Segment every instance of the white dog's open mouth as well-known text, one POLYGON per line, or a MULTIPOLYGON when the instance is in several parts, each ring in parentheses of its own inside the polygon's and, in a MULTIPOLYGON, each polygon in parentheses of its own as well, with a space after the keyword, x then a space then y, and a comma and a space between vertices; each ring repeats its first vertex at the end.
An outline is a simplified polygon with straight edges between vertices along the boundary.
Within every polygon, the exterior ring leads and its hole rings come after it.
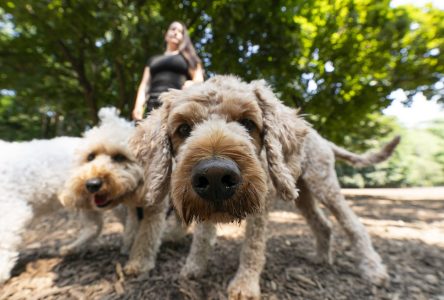
POLYGON ((111 199, 108 199, 107 195, 103 195, 95 194, 94 197, 94 202, 97 207, 102 208, 106 207, 107 206, 111 203, 111 199))

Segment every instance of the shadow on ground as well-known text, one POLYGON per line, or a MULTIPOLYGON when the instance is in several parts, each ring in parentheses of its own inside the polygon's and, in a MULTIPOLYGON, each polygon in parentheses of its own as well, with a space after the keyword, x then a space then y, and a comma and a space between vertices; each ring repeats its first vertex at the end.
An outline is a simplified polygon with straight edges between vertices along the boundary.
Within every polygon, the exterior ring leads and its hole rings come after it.
MULTIPOLYGON (((378 196, 348 195, 348 202, 369 230, 376 249, 381 255, 389 270, 391 281, 389 288, 376 288, 361 278, 356 263, 356 258, 345 235, 335 223, 334 262, 333 266, 318 265, 311 259, 314 255, 314 241, 307 226, 291 204, 279 202, 270 216, 269 240, 267 246, 267 262, 261 278, 263 299, 444 299, 444 205, 444 201, 428 200, 426 193, 423 200, 400 200, 378 196)), ((14 270, 14 277, 0 287, 0 299, 226 299, 226 287, 236 271, 241 243, 240 232, 245 224, 219 227, 219 235, 206 274, 201 279, 184 281, 179 279, 179 272, 185 261, 191 242, 191 235, 180 241, 164 243, 158 256, 156 269, 137 278, 122 277, 120 270, 128 258, 119 253, 121 227, 109 214, 104 234, 82 252, 64 257, 59 256, 56 250, 61 244, 73 239, 78 231, 79 225, 74 217, 63 212, 42 220, 27 233, 27 247, 21 254, 19 262, 14 270)))

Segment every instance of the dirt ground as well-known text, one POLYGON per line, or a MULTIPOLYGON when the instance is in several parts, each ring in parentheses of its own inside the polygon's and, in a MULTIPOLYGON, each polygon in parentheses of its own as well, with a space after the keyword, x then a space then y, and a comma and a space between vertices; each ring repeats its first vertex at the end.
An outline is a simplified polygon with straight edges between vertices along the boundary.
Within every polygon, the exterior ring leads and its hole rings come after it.
MULTIPOLYGON (((269 239, 267 246, 267 262, 260 281, 263 299, 427 299, 444 300, 444 188, 429 189, 343 190, 348 202, 360 217, 370 233, 376 249, 381 255, 389 270, 391 285, 387 288, 376 288, 360 278, 350 246, 345 236, 336 223, 334 249, 335 261, 333 266, 317 265, 310 259, 314 254, 314 241, 308 227, 290 203, 278 202, 270 215, 269 239)), ((179 272, 185 261, 191 242, 191 235, 178 242, 166 242, 161 247, 155 270, 137 278, 125 278, 120 271, 127 258, 119 253, 122 226, 109 213, 103 234, 83 252, 65 257, 58 256, 56 251, 60 246, 75 238, 80 226, 75 215, 61 212, 35 222, 26 237, 26 247, 22 252, 12 278, 0 287, 0 299, 226 299, 226 288, 236 269, 245 223, 219 226, 218 237, 209 265, 208 272, 199 280, 183 282, 179 278, 179 272)))

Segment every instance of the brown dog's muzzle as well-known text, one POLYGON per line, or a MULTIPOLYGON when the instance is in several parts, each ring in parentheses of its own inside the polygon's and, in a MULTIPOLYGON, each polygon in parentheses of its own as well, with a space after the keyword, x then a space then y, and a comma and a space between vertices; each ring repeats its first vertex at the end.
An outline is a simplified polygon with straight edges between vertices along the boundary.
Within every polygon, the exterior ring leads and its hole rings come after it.
POLYGON ((236 163, 229 159, 217 158, 213 158, 209 159, 206 159, 199 162, 192 168, 191 177, 193 190, 202 198, 208 201, 219 203, 233 196, 235 193, 242 180, 240 171, 236 163))

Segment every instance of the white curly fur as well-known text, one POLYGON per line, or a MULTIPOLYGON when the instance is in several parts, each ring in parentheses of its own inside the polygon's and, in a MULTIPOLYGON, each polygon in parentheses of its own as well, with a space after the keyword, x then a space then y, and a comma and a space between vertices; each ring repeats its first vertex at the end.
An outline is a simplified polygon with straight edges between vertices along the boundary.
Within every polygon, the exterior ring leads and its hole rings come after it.
MULTIPOLYGON (((124 119, 119 117, 119 112, 116 108, 112 107, 106 107, 99 110, 98 114, 100 121, 100 126, 94 127, 84 133, 84 138, 91 143, 95 143, 96 144, 101 143, 106 145, 106 141, 110 141, 114 144, 123 145, 121 146, 127 147, 130 138, 134 131, 134 124, 124 119)), ((89 147, 89 143, 85 146, 89 147)))
POLYGON ((0 211, 2 215, 0 219, 0 283, 10 278, 10 272, 15 264, 22 239, 22 235, 29 223, 38 216, 52 212, 63 207, 58 199, 58 194, 63 187, 65 181, 76 166, 76 153, 88 145, 88 141, 100 141, 105 144, 109 141, 119 141, 122 145, 126 145, 134 127, 130 123, 118 117, 116 109, 112 108, 102 108, 99 113, 102 125, 93 128, 84 134, 85 138, 71 137, 59 137, 47 140, 34 140, 23 142, 12 142, 0 141, 0 211))
POLYGON ((15 264, 18 254, 17 249, 21 242, 21 236, 26 227, 33 218, 61 207, 57 199, 57 194, 64 181, 74 164, 74 154, 81 142, 81 138, 67 137, 61 137, 49 140, 34 140, 27 142, 0 143, 0 211, 3 215, 0 219, 0 283, 10 277, 10 271, 15 264))

